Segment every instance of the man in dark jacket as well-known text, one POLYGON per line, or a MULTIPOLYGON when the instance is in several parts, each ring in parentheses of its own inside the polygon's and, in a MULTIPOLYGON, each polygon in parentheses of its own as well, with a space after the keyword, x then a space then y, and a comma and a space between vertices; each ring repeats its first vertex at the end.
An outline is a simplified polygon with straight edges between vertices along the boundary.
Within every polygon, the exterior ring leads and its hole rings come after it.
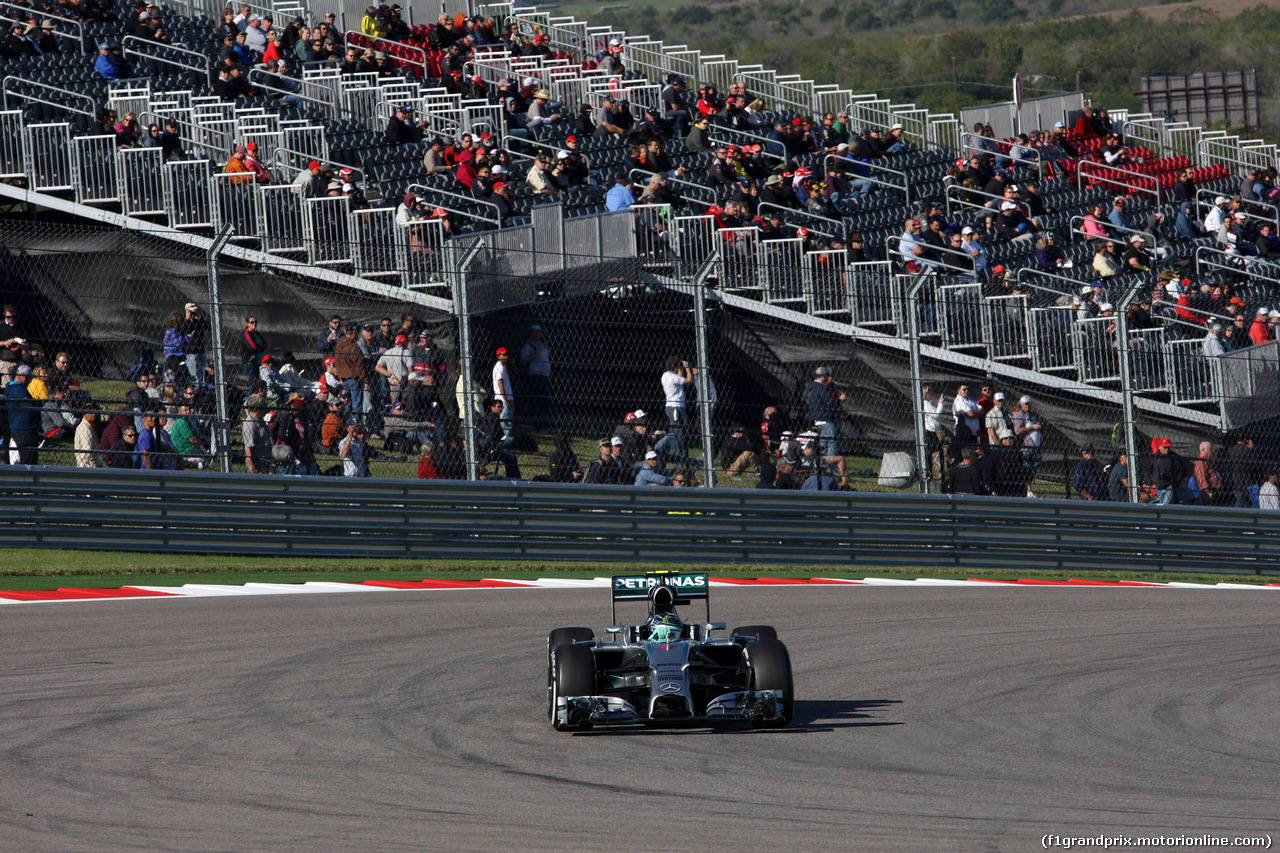
POLYGON ((32 372, 30 365, 22 364, 16 368, 14 378, 4 387, 4 400, 8 423, 8 435, 17 450, 19 465, 38 465, 38 448, 41 436, 41 416, 40 403, 32 397, 26 386, 30 380, 32 372))
POLYGON ((413 112, 413 106, 405 104, 397 107, 394 115, 388 123, 385 133, 386 138, 389 144, 396 146, 420 141, 422 137, 422 129, 425 125, 425 121, 414 125, 411 119, 413 112))
POLYGON ((1177 503, 1177 488, 1182 481, 1186 479, 1186 464, 1184 459, 1172 450, 1172 441, 1166 437, 1158 437, 1152 440, 1153 457, 1145 469, 1149 481, 1148 485, 1155 488, 1155 502, 1162 505, 1169 505, 1177 503))

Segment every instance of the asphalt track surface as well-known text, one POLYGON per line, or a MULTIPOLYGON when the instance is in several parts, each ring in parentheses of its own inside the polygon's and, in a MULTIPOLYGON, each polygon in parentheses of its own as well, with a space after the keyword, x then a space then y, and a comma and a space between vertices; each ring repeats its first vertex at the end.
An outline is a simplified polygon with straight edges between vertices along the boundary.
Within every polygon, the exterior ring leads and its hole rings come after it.
POLYGON ((4 654, 0 724, 0 848, 7 850, 730 850, 1039 850, 1042 835, 1277 834, 1280 744, 1276 593, 1153 589, 861 588, 713 589, 713 616, 735 624, 774 623, 793 652, 798 698, 795 724, 783 731, 610 729, 575 735, 552 732, 545 713, 545 635, 552 626, 605 623, 609 607, 603 590, 399 592, 21 605, 0 612, 4 654))

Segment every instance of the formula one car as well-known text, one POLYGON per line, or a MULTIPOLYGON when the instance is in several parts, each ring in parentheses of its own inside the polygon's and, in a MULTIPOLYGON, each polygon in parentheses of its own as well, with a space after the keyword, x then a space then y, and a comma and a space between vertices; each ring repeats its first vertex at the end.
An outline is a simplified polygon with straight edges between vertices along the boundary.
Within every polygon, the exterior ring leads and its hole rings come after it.
POLYGON ((736 627, 725 637, 711 638, 712 631, 723 631, 726 623, 710 621, 709 585, 706 574, 655 573, 611 578, 612 614, 616 624, 618 601, 648 601, 648 619, 634 626, 610 625, 604 629, 613 639, 597 640, 589 627, 563 627, 551 631, 548 640, 548 698, 550 723, 559 731, 580 731, 607 724, 669 724, 690 721, 748 721, 756 727, 783 727, 791 721, 795 702, 789 653, 771 626, 736 627), (707 623, 685 623, 675 609, 696 599, 706 600, 707 623))

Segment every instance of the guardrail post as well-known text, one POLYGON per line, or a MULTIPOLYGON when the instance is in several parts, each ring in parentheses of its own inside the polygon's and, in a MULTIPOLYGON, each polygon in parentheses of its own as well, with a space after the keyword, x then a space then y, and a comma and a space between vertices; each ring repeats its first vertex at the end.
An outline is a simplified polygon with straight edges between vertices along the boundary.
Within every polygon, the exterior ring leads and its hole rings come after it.
MULTIPOLYGON (((225 355, 219 273, 217 258, 220 252, 232 235, 233 229, 230 224, 224 224, 217 234, 207 254, 208 286, 214 355, 214 376, 216 407, 214 430, 219 463, 223 473, 231 473, 231 447, 226 378, 224 359, 225 355)), ((192 377, 196 381, 200 381, 200 377, 192 377)))
POLYGON ((1133 389, 1134 382, 1127 317, 1128 308, 1143 286, 1142 281, 1130 285, 1120 299, 1116 318, 1119 362, 1122 397, 1122 418, 1129 483, 1129 501, 1135 504, 1139 502, 1139 487, 1140 479, 1138 471, 1139 460, 1137 450, 1135 407, 1133 389))
POLYGON ((484 245, 483 240, 477 239, 459 260, 456 241, 448 241, 445 261, 451 286, 454 313, 458 319, 458 347, 463 388, 463 405, 460 414, 463 425, 467 472, 467 480, 478 481, 478 462, 476 453, 473 368, 471 350, 470 314, 468 304, 468 289, 466 285, 466 272, 476 255, 484 245))
POLYGON ((696 341, 696 357, 699 368, 696 378, 703 456, 703 471, 705 487, 714 487, 715 473, 714 446, 712 431, 710 382, 709 377, 710 364, 706 315, 706 282, 717 265, 719 257, 718 252, 712 252, 693 279, 694 299, 693 309, 696 341))
MULTIPOLYGON (((930 277, 927 271, 921 271, 916 276, 906 290, 906 307, 908 326, 912 404, 915 433, 916 457, 922 495, 931 493, 929 483, 931 470, 925 426, 925 415, 923 407, 923 384, 918 307, 918 293, 930 277)), ((940 469, 942 455, 940 451, 940 469)))

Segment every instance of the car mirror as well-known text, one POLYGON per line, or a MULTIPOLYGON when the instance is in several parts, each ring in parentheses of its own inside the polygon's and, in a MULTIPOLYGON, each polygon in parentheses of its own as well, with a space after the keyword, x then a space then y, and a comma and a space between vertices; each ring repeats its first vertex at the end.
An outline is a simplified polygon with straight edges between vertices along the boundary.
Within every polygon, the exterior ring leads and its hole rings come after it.
POLYGON ((708 633, 715 630, 723 630, 727 627, 725 622, 708 622, 705 627, 708 633))
POLYGON ((613 634, 621 633, 626 629, 622 626, 605 626, 604 630, 606 633, 613 634))

